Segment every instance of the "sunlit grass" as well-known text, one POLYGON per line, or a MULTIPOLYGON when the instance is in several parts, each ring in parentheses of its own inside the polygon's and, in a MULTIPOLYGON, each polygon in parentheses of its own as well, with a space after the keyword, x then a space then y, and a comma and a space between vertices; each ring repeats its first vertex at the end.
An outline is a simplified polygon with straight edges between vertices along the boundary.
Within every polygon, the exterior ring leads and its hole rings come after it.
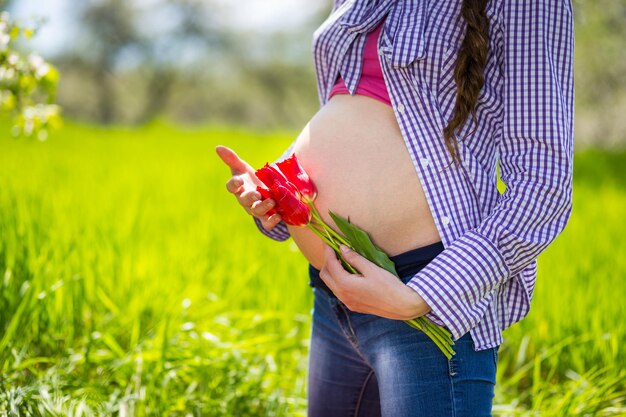
MULTIPOLYGON (((115 414, 123 415, 304 416, 306 363, 312 301, 305 262, 292 242, 277 243, 263 236, 223 187, 229 173, 212 150, 218 142, 232 147, 255 167, 278 156, 298 132, 257 133, 216 127, 191 132, 160 125, 137 129, 105 129, 71 124, 43 143, 0 137, 0 417, 16 410, 22 415, 115 414)), ((521 415, 618 415, 626 412, 625 358, 625 257, 626 154, 577 153, 574 212, 566 230, 541 257, 538 280, 530 316, 505 332, 505 342, 500 351, 496 415, 521 415)))

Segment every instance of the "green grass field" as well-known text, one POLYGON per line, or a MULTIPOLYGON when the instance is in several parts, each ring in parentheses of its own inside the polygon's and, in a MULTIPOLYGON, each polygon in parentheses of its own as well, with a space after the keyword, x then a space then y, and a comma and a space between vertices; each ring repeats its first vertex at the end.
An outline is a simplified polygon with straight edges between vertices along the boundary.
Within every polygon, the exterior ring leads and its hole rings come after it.
MULTIPOLYGON (((43 143, 0 137, 0 415, 239 416, 305 416, 305 384, 312 299, 305 262, 291 241, 279 243, 264 237, 223 187, 230 173, 213 152, 216 144, 228 145, 256 167, 277 157, 298 132, 253 133, 224 127, 190 131, 159 125, 136 129, 106 129, 70 124, 43 143)), ((587 416, 626 415, 626 281, 626 209, 626 155, 586 151, 575 156, 574 212, 566 229, 539 259, 539 275, 530 315, 506 331, 500 354, 497 391, 494 410, 495 415, 587 416)))

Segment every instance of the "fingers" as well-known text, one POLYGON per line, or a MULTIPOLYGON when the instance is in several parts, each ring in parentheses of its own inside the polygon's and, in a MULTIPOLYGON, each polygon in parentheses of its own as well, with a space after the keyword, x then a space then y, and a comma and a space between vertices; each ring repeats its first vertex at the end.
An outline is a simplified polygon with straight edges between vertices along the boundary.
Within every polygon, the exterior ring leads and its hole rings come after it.
POLYGON ((226 189, 230 192, 234 194, 236 194, 240 192, 244 182, 242 178, 236 175, 235 175, 228 180, 226 184, 226 189))
POLYGON ((241 205, 249 211, 251 207, 256 201, 261 200, 261 195, 258 191, 254 190, 250 190, 246 191, 241 191, 238 196, 238 200, 241 205))
POLYGON ((243 173, 251 170, 253 168, 243 160, 231 149, 222 145, 218 145, 215 149, 217 154, 222 160, 225 164, 229 166, 233 175, 243 173))
POLYGON ((345 269, 344 269, 339 260, 338 260, 334 251, 329 245, 325 244, 324 247, 324 251, 325 263, 324 267, 330 275, 334 277, 339 275, 341 273, 346 273, 345 269))
POLYGON ((245 210, 249 214, 259 218, 266 225, 273 228, 280 220, 279 216, 277 221, 276 217, 274 217, 269 220, 268 213, 275 205, 275 201, 272 199, 261 200, 262 196, 256 189, 245 190, 244 180, 240 176, 236 175, 227 180, 226 187, 228 191, 236 196, 239 203, 245 210))
POLYGON ((252 203, 250 207, 250 214, 263 220, 263 218, 267 213, 271 209, 275 206, 274 200, 270 199, 265 200, 261 201, 258 200, 252 203))
POLYGON ((262 227, 263 225, 264 229, 269 231, 273 229, 282 219, 278 213, 277 213, 265 218, 265 217, 261 219, 262 227))
POLYGON ((320 271, 320 276, 327 285, 337 296, 341 298, 343 302, 346 302, 349 296, 346 292, 349 281, 345 279, 351 276, 350 272, 346 271, 337 256, 334 250, 328 245, 324 243, 324 252, 325 262, 323 267, 320 271))
POLYGON ((258 218, 264 222, 268 221, 267 220, 268 211, 272 209, 275 205, 274 199, 269 199, 261 200, 261 194, 255 190, 242 191, 243 181, 235 181, 232 179, 227 182, 227 189, 236 194, 239 204, 245 209, 247 213, 258 218))
POLYGON ((336 295, 337 295, 338 290, 335 283, 333 276, 329 273, 327 266, 328 265, 324 265, 320 271, 319 273, 319 277, 323 280, 327 287, 336 295))
POLYGON ((363 273, 365 273, 375 267, 376 265, 363 256, 344 245, 340 245, 340 249, 342 250, 342 255, 345 260, 352 266, 363 273))
POLYGON ((256 189, 246 190, 244 184, 244 180, 239 176, 235 175, 228 180, 225 188, 236 196, 239 203, 245 210, 249 214, 258 218, 269 225, 279 222, 274 219, 270 222, 267 222, 267 217, 268 211, 272 209, 275 205, 274 199, 266 199, 261 201, 262 196, 256 189))
POLYGON ((261 221, 263 228, 269 231, 274 228, 282 219, 278 213, 270 212, 275 206, 275 201, 269 198, 261 201, 262 196, 256 189, 257 186, 262 184, 254 175, 254 169, 244 161, 231 149, 224 146, 218 145, 215 149, 218 155, 231 169, 233 176, 226 182, 226 189, 237 197, 239 203, 245 210, 249 214, 257 218, 261 221))

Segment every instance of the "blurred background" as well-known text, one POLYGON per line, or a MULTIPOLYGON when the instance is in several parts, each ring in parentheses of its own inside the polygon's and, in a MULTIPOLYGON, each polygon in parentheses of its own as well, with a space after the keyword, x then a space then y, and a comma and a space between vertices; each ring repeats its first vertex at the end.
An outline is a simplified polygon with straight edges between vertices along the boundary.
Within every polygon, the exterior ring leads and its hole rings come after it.
MULTIPOLYGON (((30 45, 59 68, 61 75, 57 100, 68 118, 98 123, 139 124, 161 117, 183 124, 213 122, 242 124, 256 128, 301 128, 319 107, 310 49, 312 32, 329 13, 332 1, 310 2, 299 0, 179 0, 11 0, 3 6, 22 21, 41 21, 41 28, 30 45)), ((626 59, 623 50, 626 33, 626 3, 622 0, 573 0, 575 17, 576 146, 623 147, 626 143, 626 85, 623 81, 626 70, 626 59)))
POLYGON ((141 124, 160 116, 184 124, 214 122, 244 124, 258 128, 302 126, 318 108, 310 47, 310 39, 313 31, 330 11, 330 2, 311 2, 280 0, 263 1, 249 0, 235 2, 226 0, 96 0, 90 1, 54 0, 13 0, 5 6, 15 17, 25 21, 42 20, 40 31, 30 45, 57 66, 62 75, 59 87, 58 101, 68 118, 98 123, 141 124))
MULTIPOLYGON (((304 417, 306 413, 306 374, 313 297, 308 282, 308 265, 291 239, 279 244, 264 236, 223 187, 231 173, 213 152, 217 144, 230 146, 255 168, 279 156, 319 108, 311 50, 312 33, 330 13, 331 1, 269 0, 0 0, 0 237, 0 416, 113 416, 304 417)), ((575 119, 574 208, 566 228, 539 258, 537 283, 529 316, 505 331, 499 355, 494 411, 495 416, 626 416, 626 222, 626 54, 626 0, 574 0, 575 52, 575 119)))

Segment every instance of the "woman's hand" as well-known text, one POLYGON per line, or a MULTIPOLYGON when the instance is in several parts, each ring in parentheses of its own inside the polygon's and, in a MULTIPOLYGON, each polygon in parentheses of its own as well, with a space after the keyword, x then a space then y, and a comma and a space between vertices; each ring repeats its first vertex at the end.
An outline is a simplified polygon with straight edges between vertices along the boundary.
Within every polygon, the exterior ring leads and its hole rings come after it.
POLYGON ((408 320, 421 316, 429 312, 430 308, 418 293, 410 288, 394 275, 366 259, 356 252, 342 246, 344 259, 362 274, 353 274, 345 270, 331 247, 324 244, 325 265, 320 271, 320 277, 338 298, 352 311, 360 313, 371 314, 391 319, 408 320))
POLYGON ((259 219, 264 229, 271 230, 282 220, 278 213, 268 216, 267 211, 274 207, 275 203, 273 199, 267 199, 261 202, 261 196, 256 187, 263 184, 258 179, 255 174, 255 170, 246 162, 240 158, 232 149, 219 145, 215 148, 217 153, 224 163, 230 167, 232 176, 226 183, 226 189, 230 192, 235 195, 239 203, 247 213, 259 219))

